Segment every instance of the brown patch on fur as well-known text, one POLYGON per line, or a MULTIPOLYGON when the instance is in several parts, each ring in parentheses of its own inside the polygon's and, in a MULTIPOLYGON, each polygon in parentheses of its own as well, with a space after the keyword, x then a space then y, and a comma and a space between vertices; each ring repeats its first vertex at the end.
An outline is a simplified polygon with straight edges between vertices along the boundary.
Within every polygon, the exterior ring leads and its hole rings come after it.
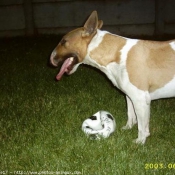
POLYGON ((122 38, 122 37, 110 34, 106 34, 103 38, 102 42, 100 43, 98 47, 91 51, 90 56, 90 57, 101 65, 105 66, 109 64, 110 62, 114 62, 119 63, 120 61, 120 51, 126 43, 126 39, 122 38))
POLYGON ((152 92, 162 87, 170 81, 172 80, 175 74, 175 52, 171 47, 169 44, 171 42, 166 42, 146 41, 140 40, 135 46, 134 45, 130 51, 129 51, 126 65, 130 81, 130 82, 138 88, 142 90, 152 92))

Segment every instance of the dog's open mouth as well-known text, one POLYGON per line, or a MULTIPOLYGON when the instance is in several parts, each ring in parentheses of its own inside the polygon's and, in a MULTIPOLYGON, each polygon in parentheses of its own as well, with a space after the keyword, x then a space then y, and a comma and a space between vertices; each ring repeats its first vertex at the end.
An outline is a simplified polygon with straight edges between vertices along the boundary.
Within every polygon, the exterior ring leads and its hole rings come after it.
POLYGON ((69 74, 73 68, 77 61, 77 59, 73 57, 70 57, 66 59, 63 64, 57 76, 56 77, 57 80, 60 80, 64 73, 65 73, 69 74))

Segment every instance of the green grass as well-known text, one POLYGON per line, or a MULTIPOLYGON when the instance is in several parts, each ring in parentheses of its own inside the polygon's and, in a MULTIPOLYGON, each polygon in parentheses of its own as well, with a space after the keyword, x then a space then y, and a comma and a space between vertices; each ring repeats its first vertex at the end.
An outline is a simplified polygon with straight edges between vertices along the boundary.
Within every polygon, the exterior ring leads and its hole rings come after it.
POLYGON ((126 106, 124 95, 114 88, 104 75, 94 69, 84 66, 80 66, 76 73, 70 76, 64 75, 61 81, 57 82, 54 79, 59 69, 54 69, 48 65, 49 56, 56 45, 60 38, 55 37, 0 39, 0 44, 0 145, 0 174, 22 174, 36 172, 43 174, 59 174, 70 174, 99 175, 150 175, 154 174, 163 175, 171 175, 175 173, 175 99, 161 100, 152 102, 150 127, 151 135, 144 146, 134 144, 131 141, 137 137, 137 127, 135 126, 132 130, 124 131, 119 128, 126 124, 127 119, 126 106), (87 138, 81 130, 81 125, 84 120, 99 110, 106 110, 112 113, 116 117, 117 128, 116 132, 107 139, 98 141, 93 141, 87 138))

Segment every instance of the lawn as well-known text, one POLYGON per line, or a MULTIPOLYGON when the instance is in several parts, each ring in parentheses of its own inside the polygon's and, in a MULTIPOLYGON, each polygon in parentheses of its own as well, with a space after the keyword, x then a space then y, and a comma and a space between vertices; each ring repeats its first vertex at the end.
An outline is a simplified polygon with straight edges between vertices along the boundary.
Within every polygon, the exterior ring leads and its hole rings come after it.
POLYGON ((175 99, 161 100, 153 101, 151 108, 151 120, 150 127, 151 135, 147 140, 146 145, 137 145, 131 142, 137 137, 137 125, 131 130, 124 131, 120 128, 125 125, 127 119, 126 102, 123 94, 114 87, 110 81, 100 72, 90 67, 82 65, 73 75, 69 76, 64 75, 60 82, 55 81, 55 77, 59 70, 49 66, 49 56, 61 37, 51 36, 45 36, 36 38, 23 38, 1 39, 0 42, 0 174, 66 174, 101 175, 170 175, 175 174, 175 99), (106 110, 113 114, 116 120, 117 128, 116 132, 108 138, 100 141, 92 140, 88 139, 81 130, 82 122, 88 117, 100 110, 106 110))

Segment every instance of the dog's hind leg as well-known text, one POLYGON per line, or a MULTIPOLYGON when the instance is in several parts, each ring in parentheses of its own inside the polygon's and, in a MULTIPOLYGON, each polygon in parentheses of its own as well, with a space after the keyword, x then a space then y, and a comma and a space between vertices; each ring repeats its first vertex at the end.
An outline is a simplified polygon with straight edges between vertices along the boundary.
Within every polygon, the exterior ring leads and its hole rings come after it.
POLYGON ((127 111, 128 119, 126 124, 127 125, 121 128, 125 130, 127 129, 131 129, 137 122, 136 114, 134 108, 133 104, 129 97, 127 96, 126 95, 127 107, 127 111))

